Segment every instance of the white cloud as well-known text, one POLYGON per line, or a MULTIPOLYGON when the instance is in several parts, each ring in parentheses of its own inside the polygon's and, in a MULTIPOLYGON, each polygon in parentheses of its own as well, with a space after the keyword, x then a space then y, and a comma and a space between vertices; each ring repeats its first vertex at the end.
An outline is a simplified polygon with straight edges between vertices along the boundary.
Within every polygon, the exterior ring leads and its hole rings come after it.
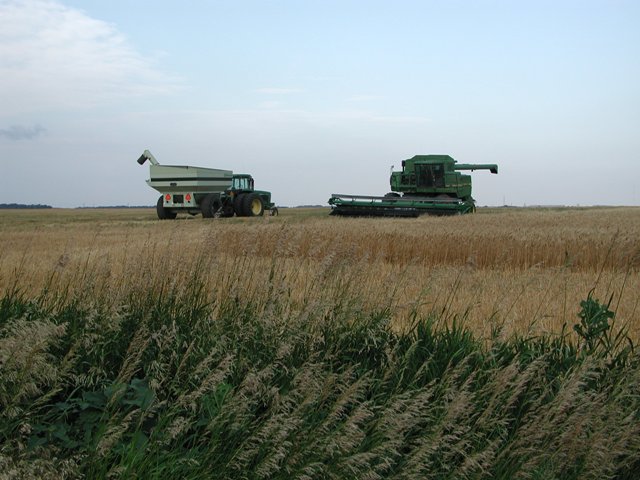
POLYGON ((354 95, 348 98, 347 99, 348 102, 366 102, 384 99, 386 97, 379 95, 371 95, 362 94, 358 95, 354 95))
POLYGON ((165 93, 177 87, 178 81, 157 71, 151 61, 136 51, 114 25, 90 17, 82 11, 67 7, 53 0, 9 0, 0 3, 0 102, 3 106, 3 114, 17 114, 47 108, 74 107, 97 105, 114 99, 141 95, 165 93))
POLYGON ((276 95, 285 95, 295 93, 300 93, 304 91, 304 90, 297 88, 287 88, 267 87, 256 89, 256 92, 261 94, 276 95))
POLYGON ((371 117, 371 121, 385 123, 395 123, 399 124, 414 123, 426 123, 431 121, 429 118, 420 116, 382 116, 378 115, 371 117))
POLYGON ((276 101, 264 101, 259 103, 259 108, 266 109, 274 109, 281 108, 282 106, 282 102, 276 101))

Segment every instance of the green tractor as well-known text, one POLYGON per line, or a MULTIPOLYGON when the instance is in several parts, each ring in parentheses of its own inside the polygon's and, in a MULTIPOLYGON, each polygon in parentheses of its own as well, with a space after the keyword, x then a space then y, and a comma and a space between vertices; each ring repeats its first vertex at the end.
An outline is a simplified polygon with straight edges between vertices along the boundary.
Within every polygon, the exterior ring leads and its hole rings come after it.
POLYGON ((266 210, 272 215, 278 215, 278 209, 271 200, 271 192, 254 190, 254 180, 250 174, 233 174, 233 171, 200 167, 161 165, 149 151, 145 150, 137 161, 141 165, 150 160, 150 177, 147 181, 148 185, 161 193, 156 206, 158 219, 175 219, 179 211, 195 215, 201 213, 204 218, 242 216, 262 216, 266 210))
POLYGON ((450 155, 417 155, 402 162, 402 171, 392 171, 390 179, 391 192, 381 197, 339 194, 333 194, 328 202, 332 208, 331 215, 362 216, 376 216, 415 217, 421 214, 448 215, 470 213, 475 212, 475 201, 471 195, 471 176, 460 173, 460 171, 487 170, 494 174, 498 174, 498 166, 494 164, 459 164, 450 155))

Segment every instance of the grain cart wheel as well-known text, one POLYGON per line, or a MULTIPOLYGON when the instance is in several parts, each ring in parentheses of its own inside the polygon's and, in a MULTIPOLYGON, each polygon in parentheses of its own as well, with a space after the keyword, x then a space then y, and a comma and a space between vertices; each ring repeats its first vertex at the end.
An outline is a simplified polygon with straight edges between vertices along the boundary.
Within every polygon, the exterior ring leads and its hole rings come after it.
POLYGON ((177 213, 169 210, 164 207, 163 203, 163 196, 160 196, 157 202, 156 211, 157 209, 157 215, 160 220, 169 219, 175 219, 177 215, 177 213))
POLYGON ((246 194, 238 194, 233 200, 233 210, 237 216, 244 216, 243 203, 246 194))
POLYGON ((255 193, 246 194, 242 201, 243 209, 245 216, 262 216, 264 213, 264 204, 262 199, 259 195, 255 193))
POLYGON ((213 218, 220 207, 220 203, 216 194, 208 194, 203 200, 201 204, 201 211, 204 218, 213 218))

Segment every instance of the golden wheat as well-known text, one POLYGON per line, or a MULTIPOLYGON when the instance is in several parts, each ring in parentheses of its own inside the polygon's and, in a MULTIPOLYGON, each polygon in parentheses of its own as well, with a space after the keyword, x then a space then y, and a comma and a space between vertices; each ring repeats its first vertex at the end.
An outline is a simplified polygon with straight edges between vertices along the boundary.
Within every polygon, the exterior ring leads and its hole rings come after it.
POLYGON ((214 294, 260 299, 275 295, 287 298, 286 309, 317 314, 332 307, 325 300, 341 290, 372 308, 394 307, 394 322, 400 329, 416 313, 441 313, 446 320, 461 320, 485 337, 497 329, 505 334, 559 332, 563 325, 576 323, 579 303, 592 288, 599 299, 611 301, 617 312, 618 326, 629 325, 631 337, 640 339, 640 328, 637 324, 640 280, 640 208, 599 208, 595 209, 497 209, 463 217, 421 217, 417 219, 350 219, 329 217, 326 211, 283 210, 280 217, 221 219, 182 218, 172 222, 156 221, 153 210, 66 210, 0 211, 0 292, 18 288, 33 295, 54 285, 116 300, 131 291, 130 285, 188 283, 197 265, 206 267, 209 284, 225 285, 214 294))

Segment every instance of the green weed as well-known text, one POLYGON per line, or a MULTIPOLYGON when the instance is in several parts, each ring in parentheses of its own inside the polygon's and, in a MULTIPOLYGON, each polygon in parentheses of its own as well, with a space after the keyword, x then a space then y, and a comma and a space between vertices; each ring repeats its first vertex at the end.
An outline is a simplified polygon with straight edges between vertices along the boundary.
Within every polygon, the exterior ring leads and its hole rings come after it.
MULTIPOLYGON (((448 325, 433 315, 416 319, 412 327, 402 332, 391 328, 392 307, 368 311, 344 282, 330 276, 316 281, 322 292, 302 306, 291 304, 288 296, 225 294, 230 280, 225 278, 206 291, 196 269, 189 282, 175 283, 159 280, 143 286, 130 285, 115 303, 106 295, 60 294, 53 288, 33 300, 13 291, 0 300, 0 464, 11 477, 57 478, 62 471, 67 478, 439 478, 633 478, 640 463, 640 366, 631 342, 612 328, 613 312, 590 295, 584 302, 572 334, 480 341, 459 320, 448 325)), ((272 292, 277 291, 278 274, 271 274, 272 292)))

